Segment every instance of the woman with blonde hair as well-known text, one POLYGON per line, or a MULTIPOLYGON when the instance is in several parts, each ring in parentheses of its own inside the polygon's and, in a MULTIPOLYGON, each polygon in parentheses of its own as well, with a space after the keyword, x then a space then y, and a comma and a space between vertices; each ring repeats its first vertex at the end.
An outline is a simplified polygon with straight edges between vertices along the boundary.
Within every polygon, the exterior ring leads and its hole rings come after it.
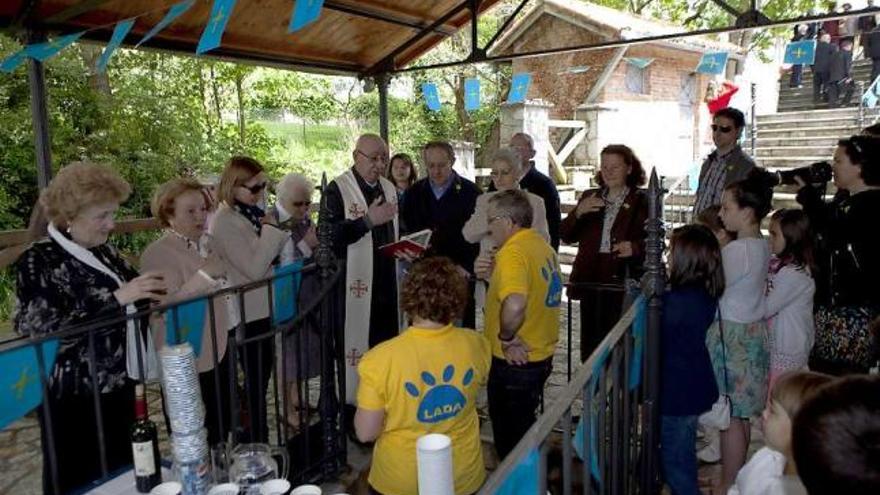
MULTIPOLYGON (((218 191, 219 206, 214 218, 212 234, 214 238, 213 248, 225 263, 226 272, 231 285, 242 285, 270 277, 273 273, 272 262, 281 252, 288 237, 287 233, 277 228, 277 224, 259 205, 263 202, 267 179, 260 163, 251 157, 235 156, 230 159, 222 174, 218 191)), ((242 346, 239 354, 245 378, 245 386, 250 422, 244 426, 249 429, 250 441, 265 443, 268 439, 266 396, 274 361, 274 351, 273 338, 267 336, 242 346)), ((244 338, 249 339, 271 332, 268 288, 265 286, 246 291, 243 297, 244 338)))
MULTIPOLYGON (((14 324, 17 333, 28 336, 51 334, 99 319, 117 318, 137 311, 136 303, 162 300, 166 285, 158 273, 150 272, 140 275, 107 241, 115 225, 114 216, 120 205, 130 194, 130 186, 113 170, 105 166, 88 163, 73 163, 61 169, 40 196, 40 202, 49 220, 48 237, 33 243, 17 261, 17 300, 14 324)), ((101 460, 94 396, 99 395, 107 469, 111 472, 133 462, 128 431, 134 420, 134 381, 144 378, 136 356, 130 350, 134 345, 149 351, 138 321, 132 319, 82 334, 62 337, 53 369, 48 369, 48 393, 45 398, 53 414, 51 423, 39 412, 43 460, 43 493, 68 493, 102 477, 101 460), (54 440, 54 453, 63 455, 50 456, 48 438, 54 440), (52 469, 57 473, 57 485, 53 482, 52 469), (52 467, 49 459, 56 459, 58 464, 52 467)))
MULTIPOLYGON (((152 214, 165 230, 160 238, 148 245, 141 255, 141 269, 160 272, 167 285, 167 303, 186 300, 216 291, 227 285, 225 262, 211 249, 212 240, 206 232, 210 201, 202 185, 197 180, 181 178, 164 183, 156 190, 151 203, 152 214)), ((225 439, 225 431, 230 425, 229 381, 232 374, 229 368, 227 354, 227 334, 240 321, 237 308, 228 296, 218 296, 207 302, 201 340, 197 350, 197 366, 202 397, 206 410, 205 425, 208 431, 209 444, 213 445, 225 439), (219 397, 215 392, 215 373, 219 381, 219 397)), ((182 327, 181 316, 172 309, 165 314, 154 314, 151 323, 156 348, 177 342, 180 336, 174 336, 169 340, 166 330, 166 318, 179 318, 176 327, 182 327)))

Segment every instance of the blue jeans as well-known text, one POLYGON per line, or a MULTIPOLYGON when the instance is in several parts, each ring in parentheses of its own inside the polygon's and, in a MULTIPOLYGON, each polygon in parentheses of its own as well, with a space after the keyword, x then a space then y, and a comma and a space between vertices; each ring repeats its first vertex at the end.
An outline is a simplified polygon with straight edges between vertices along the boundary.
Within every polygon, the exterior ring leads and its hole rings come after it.
POLYGON ((696 433, 698 416, 672 416, 662 415, 661 420, 661 459, 665 482, 670 488, 673 495, 700 495, 697 478, 696 433))

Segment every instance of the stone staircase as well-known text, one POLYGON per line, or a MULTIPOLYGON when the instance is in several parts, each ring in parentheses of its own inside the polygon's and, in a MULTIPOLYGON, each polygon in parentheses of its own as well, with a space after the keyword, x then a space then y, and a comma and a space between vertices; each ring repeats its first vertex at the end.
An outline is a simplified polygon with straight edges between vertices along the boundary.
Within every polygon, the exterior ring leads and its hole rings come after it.
MULTIPOLYGON (((789 88, 789 81, 790 76, 787 72, 779 79, 779 99, 778 112, 786 112, 803 110, 828 109, 828 104, 823 101, 817 104, 813 104, 813 77, 811 69, 808 65, 804 70, 802 86, 798 88, 789 88)), ((858 106, 859 82, 864 84, 863 92, 870 84, 871 60, 858 60, 853 63, 853 75, 857 85, 853 99, 848 106, 854 107, 858 106)))

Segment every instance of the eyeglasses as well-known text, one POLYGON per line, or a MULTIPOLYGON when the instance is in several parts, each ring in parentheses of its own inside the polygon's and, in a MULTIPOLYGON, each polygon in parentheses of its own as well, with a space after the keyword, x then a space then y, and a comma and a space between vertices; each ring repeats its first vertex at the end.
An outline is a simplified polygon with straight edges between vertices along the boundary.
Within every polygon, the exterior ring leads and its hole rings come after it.
POLYGON ((309 206, 313 203, 310 201, 294 201, 291 203, 294 207, 298 207, 309 206))
POLYGON ((356 152, 366 158, 372 162, 376 163, 383 164, 383 165, 388 163, 388 157, 382 154, 377 155, 373 157, 370 156, 358 149, 356 149, 356 152))
POLYGON ((255 195, 262 191, 266 186, 267 184, 266 182, 262 182, 253 186, 247 186, 243 185, 239 186, 249 191, 250 193, 255 195))
POLYGON ((723 133, 727 133, 731 132, 734 128, 730 126, 724 126, 713 124, 711 126, 712 131, 715 132, 719 131, 723 133))

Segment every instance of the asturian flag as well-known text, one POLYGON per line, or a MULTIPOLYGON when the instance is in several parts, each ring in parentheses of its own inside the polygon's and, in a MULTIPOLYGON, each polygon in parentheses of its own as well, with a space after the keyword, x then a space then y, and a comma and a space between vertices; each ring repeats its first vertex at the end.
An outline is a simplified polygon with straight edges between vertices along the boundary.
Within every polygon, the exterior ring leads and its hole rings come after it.
POLYGON ((315 21, 320 17, 321 11, 324 1, 322 0, 296 0, 293 13, 288 28, 288 32, 291 33, 299 30, 311 23, 315 21))
POLYGON ((276 325, 282 323, 292 320, 297 315, 297 303, 302 274, 303 260, 299 260, 274 268, 273 291, 273 320, 276 325))
POLYGON ((429 83, 422 83, 422 92, 425 99, 426 106, 432 111, 440 111, 441 107, 441 101, 440 101, 438 89, 435 83, 429 83))
POLYGON ((711 74, 716 75, 724 73, 728 58, 728 52, 717 52, 715 53, 709 53, 703 54, 699 63, 695 71, 699 73, 711 74))
POLYGON ((203 32, 196 50, 197 55, 207 52, 220 46, 223 34, 231 14, 235 6, 236 0, 214 0, 208 22, 203 32))
POLYGON ((110 59, 112 55, 122 42, 130 31, 134 24, 134 19, 128 19, 117 24, 110 40, 97 63, 97 72, 102 73, 105 71, 110 59))
POLYGON ((58 339, 46 341, 38 345, 30 345, 0 353, 0 429, 4 428, 9 424, 23 416, 42 402, 43 390, 40 378, 40 368, 37 356, 37 348, 42 346, 43 366, 43 372, 49 377, 52 373, 59 344, 58 339))
POLYGON ((508 104, 521 103, 525 101, 531 83, 532 75, 529 73, 521 73, 513 75, 511 83, 511 88, 509 93, 507 102, 508 104))
POLYGON ((815 56, 816 40, 806 40, 791 43, 787 45, 784 56, 784 63, 794 65, 810 65, 814 63, 815 56))
POLYGON ((63 49, 77 41, 86 31, 74 33, 56 38, 50 41, 37 44, 29 45, 26 49, 27 55, 42 62, 54 56, 63 49))
POLYGON ((480 83, 479 79, 473 78, 465 79, 464 87, 465 97, 465 110, 472 111, 479 109, 480 105, 480 83))
POLYGON ((208 305, 207 299, 201 298, 196 300, 182 304, 167 310, 165 314, 166 332, 166 344, 170 346, 177 345, 187 342, 191 345, 196 356, 201 356, 202 336, 207 315, 208 305))
POLYGON ((195 2, 195 0, 185 0, 172 6, 162 20, 157 24, 137 43, 136 48, 150 39, 157 34, 190 8, 195 2))

